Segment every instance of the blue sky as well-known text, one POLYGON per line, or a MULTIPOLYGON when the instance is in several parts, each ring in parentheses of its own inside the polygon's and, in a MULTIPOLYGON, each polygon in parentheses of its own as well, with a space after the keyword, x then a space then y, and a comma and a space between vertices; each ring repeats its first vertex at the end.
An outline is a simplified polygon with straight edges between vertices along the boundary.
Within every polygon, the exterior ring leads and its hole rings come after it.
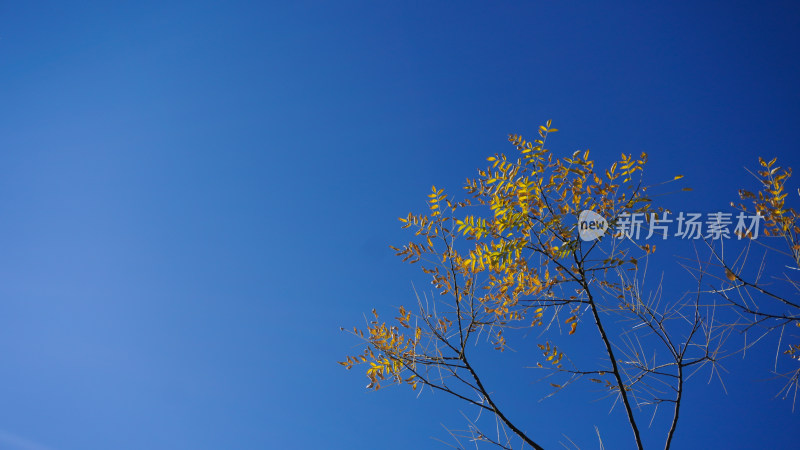
MULTIPOLYGON (((732 201, 760 154, 796 168, 800 93, 800 7, 790 2, 569 3, 557 2, 83 2, 0 2, 0 406, 0 449, 441 448, 431 437, 446 438, 442 426, 461 427, 460 403, 428 393, 417 399, 408 389, 364 390, 367 379, 336 364, 357 343, 338 328, 363 323, 363 313, 413 303, 412 281, 422 280, 414 268, 401 263, 387 246, 407 239, 396 217, 421 210, 432 183, 454 192, 495 152, 513 152, 504 139, 509 132, 530 135, 549 117, 560 130, 550 147, 565 153, 589 147, 600 162, 609 162, 621 152, 650 154, 648 178, 659 181, 681 173, 694 192, 679 199, 685 209, 707 210, 732 201)), ((771 399, 780 385, 752 367, 771 356, 732 362, 726 396, 716 384, 696 383, 676 440, 678 448, 789 448, 795 445, 800 416, 788 402, 771 399)), ((556 447, 563 429, 584 448, 596 448, 593 425, 599 425, 613 448, 625 448, 628 430, 615 431, 616 415, 602 402, 586 406, 567 394, 541 403, 533 391, 501 394, 524 428, 543 433, 547 448, 556 447)), ((492 370, 489 378, 501 385, 506 375, 492 370)), ((529 387, 528 373, 508 375, 529 387)))

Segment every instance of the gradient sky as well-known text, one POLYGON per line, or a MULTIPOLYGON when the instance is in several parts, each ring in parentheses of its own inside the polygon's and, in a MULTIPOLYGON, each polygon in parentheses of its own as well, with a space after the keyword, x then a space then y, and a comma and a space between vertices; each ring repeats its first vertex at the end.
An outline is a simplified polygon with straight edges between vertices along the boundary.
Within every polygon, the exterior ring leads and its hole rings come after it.
MULTIPOLYGON (((0 410, 0 449, 187 449, 444 448, 431 437, 447 439, 443 426, 461 428, 464 405, 428 391, 419 398, 405 387, 368 392, 364 375, 336 365, 358 342, 338 328, 360 324, 373 306, 390 315, 395 305, 414 303, 411 283, 425 283, 414 267, 403 265, 387 246, 408 239, 396 218, 422 209, 432 183, 456 193, 493 152, 514 152, 505 140, 508 133, 534 134, 538 125, 551 118, 558 129, 550 147, 565 154, 588 147, 602 163, 625 153, 649 152, 648 178, 660 181, 681 173, 694 193, 679 198, 684 209, 709 210, 733 200, 759 156, 778 156, 781 163, 800 168, 800 7, 794 2, 550 2, 529 0, 490 2, 211 2, 0 2, 0 410)), ((776 346, 764 344, 762 354, 731 362, 725 392, 705 375, 692 386, 675 448, 796 448, 800 413, 791 411, 791 402, 772 399, 781 385, 766 370, 776 346)), ((629 432, 606 400, 588 404, 568 392, 542 402, 525 369, 508 375, 489 368, 488 380, 499 390, 512 377, 524 389, 499 394, 510 415, 551 449, 567 434, 583 448, 598 448, 593 425, 599 425, 608 448, 629 448, 629 432)))

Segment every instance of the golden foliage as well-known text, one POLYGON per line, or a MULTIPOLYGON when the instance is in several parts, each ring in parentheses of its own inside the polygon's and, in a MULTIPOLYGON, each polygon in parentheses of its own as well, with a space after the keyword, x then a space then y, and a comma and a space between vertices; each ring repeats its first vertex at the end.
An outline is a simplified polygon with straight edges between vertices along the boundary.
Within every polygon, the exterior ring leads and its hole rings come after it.
MULTIPOLYGON (((479 328, 492 329, 494 347, 501 351, 507 346, 501 328, 512 326, 543 326, 545 313, 556 305, 554 291, 561 284, 576 281, 583 273, 586 257, 593 247, 581 249, 583 245, 568 218, 589 208, 613 223, 621 213, 642 213, 650 211, 650 199, 645 196, 647 188, 633 178, 647 163, 647 155, 643 153, 637 158, 624 154, 606 170, 597 171, 588 151, 576 151, 570 157, 558 158, 545 147, 548 136, 557 131, 549 121, 538 129, 539 138, 529 141, 518 135, 509 135, 508 140, 520 154, 515 159, 498 153, 488 158, 489 167, 478 171, 478 177, 467 179, 465 187, 468 197, 458 202, 434 185, 428 195, 428 214, 409 214, 400 220, 405 228, 414 228, 416 238, 401 247, 390 247, 406 262, 423 264, 422 270, 431 276, 433 286, 439 294, 452 296, 457 312, 452 320, 445 315, 417 318, 431 329, 422 332, 417 326, 414 338, 406 338, 394 327, 375 321, 367 325, 366 334, 356 329, 354 333, 366 341, 369 351, 358 357, 350 357, 342 364, 349 368, 356 363, 369 362, 367 373, 371 387, 377 388, 382 380, 405 381, 401 375, 404 370, 416 373, 417 363, 434 361, 442 356, 438 351, 433 354, 416 353, 420 340, 453 339, 453 323, 459 322, 458 336, 461 341, 479 328), (466 238, 466 243, 458 243, 458 237, 466 238)), ((637 259, 613 253, 599 261, 594 270, 636 263, 637 259)), ((567 320, 570 335, 575 333, 580 322, 577 308, 567 320)), ((403 328, 409 328, 410 313, 401 307, 397 323, 403 328)), ((656 247, 650 245, 641 248, 649 255, 656 247)), ((562 301, 578 301, 581 293, 562 301)), ((561 353, 549 358, 560 362, 561 353)))

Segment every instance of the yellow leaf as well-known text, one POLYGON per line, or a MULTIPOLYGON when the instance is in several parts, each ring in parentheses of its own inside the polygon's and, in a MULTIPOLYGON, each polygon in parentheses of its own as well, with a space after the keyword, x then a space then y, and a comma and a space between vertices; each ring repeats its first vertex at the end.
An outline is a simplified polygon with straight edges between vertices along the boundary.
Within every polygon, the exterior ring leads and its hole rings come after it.
POLYGON ((736 276, 733 272, 726 268, 725 271, 726 276, 730 281, 734 281, 736 280, 736 276))

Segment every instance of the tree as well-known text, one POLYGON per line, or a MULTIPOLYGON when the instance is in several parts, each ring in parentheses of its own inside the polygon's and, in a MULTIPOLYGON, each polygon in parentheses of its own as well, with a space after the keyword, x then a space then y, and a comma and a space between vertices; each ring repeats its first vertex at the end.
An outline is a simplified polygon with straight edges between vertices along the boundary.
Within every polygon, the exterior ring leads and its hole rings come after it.
MULTIPOLYGON (((762 170, 755 174, 763 187, 756 193, 740 190, 740 199, 753 202, 751 209, 740 203, 738 214, 720 213, 708 219, 709 234, 701 234, 695 218, 654 205, 652 193, 682 176, 648 187, 641 176, 648 159, 644 152, 637 158, 624 154, 606 170, 597 170, 588 150, 560 159, 544 146, 550 134, 556 132, 549 121, 538 129, 540 138, 530 142, 515 134, 508 139, 520 154, 512 159, 501 153, 487 158, 491 165, 466 182, 467 197, 459 201, 433 186, 427 214, 409 214, 400 220, 415 231, 415 239, 400 248, 392 247, 404 261, 420 264, 439 296, 417 295, 417 313, 401 306, 392 324, 382 321, 377 311, 364 330, 353 328, 352 333, 364 341, 364 351, 339 363, 348 368, 365 363, 370 389, 391 383, 444 392, 494 416, 504 430, 486 434, 474 422, 456 436, 504 448, 524 446, 540 449, 539 436, 528 435, 505 415, 473 363, 471 356, 488 342, 496 351, 504 351, 511 342, 524 342, 533 327, 541 330, 539 369, 556 393, 578 382, 594 383, 623 408, 633 442, 639 450, 646 446, 639 430, 656 407, 667 407, 671 417, 660 444, 669 449, 676 432, 689 375, 700 368, 718 374, 723 360, 773 333, 786 340, 800 322, 797 279, 786 273, 772 272, 790 287, 788 292, 766 286, 765 272, 786 257, 796 271, 800 260, 797 212, 784 206, 784 185, 792 173, 760 159, 762 170), (679 235, 699 238, 693 256, 680 262, 694 278, 682 296, 665 295, 662 279, 652 283, 647 270, 657 246, 643 241, 646 234, 666 237, 669 224, 679 226, 679 235), (556 343, 580 332, 598 342, 599 354, 586 357, 566 355, 556 343), (780 237, 790 251, 782 251, 757 240, 760 225, 764 235, 780 237), (748 262, 757 248, 765 252, 759 264, 748 262), (725 245, 738 246, 738 257, 731 259, 725 245)), ((782 374, 789 380, 782 392, 796 394, 799 370, 782 374)), ((800 358, 800 344, 792 344, 783 351, 790 358, 800 358)))

